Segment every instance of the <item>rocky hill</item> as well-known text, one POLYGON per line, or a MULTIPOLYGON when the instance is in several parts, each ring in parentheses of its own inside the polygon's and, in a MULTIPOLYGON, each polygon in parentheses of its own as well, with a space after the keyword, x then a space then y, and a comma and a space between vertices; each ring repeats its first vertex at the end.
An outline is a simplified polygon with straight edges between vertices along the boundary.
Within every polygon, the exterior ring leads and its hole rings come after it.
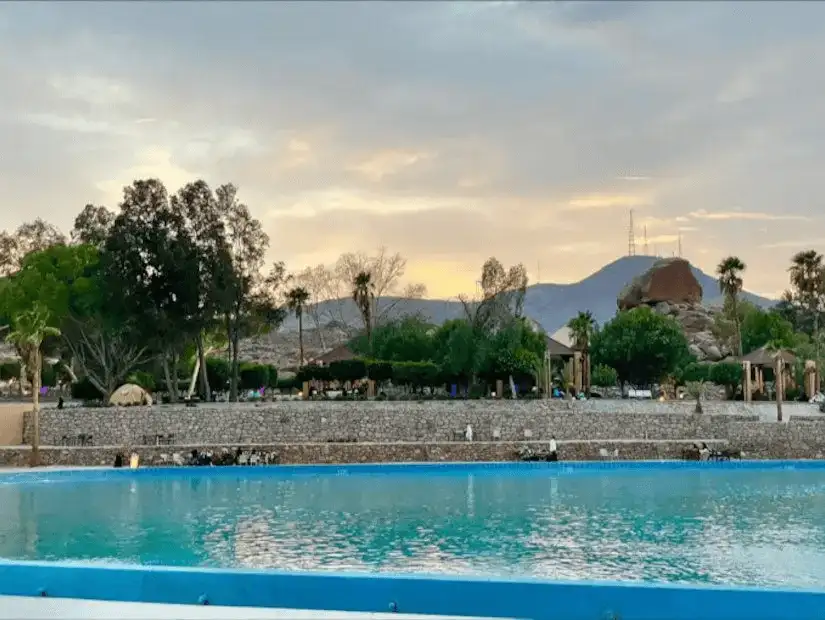
MULTIPOLYGON (((579 282, 568 284, 535 284, 528 288, 525 303, 525 313, 536 321, 549 333, 553 333, 566 324, 568 320, 579 312, 589 310, 601 325, 615 315, 617 297, 626 285, 653 266, 659 258, 651 256, 628 256, 617 259, 579 282)), ((414 300, 389 298, 382 301, 385 306, 393 305, 389 315, 411 314, 418 313, 434 323, 439 324, 447 320, 464 316, 461 302, 446 300, 414 300)), ((358 324, 358 314, 355 306, 349 299, 326 302, 320 306, 321 316, 343 318, 348 324, 358 324)), ((703 304, 707 306, 721 305, 722 298, 719 292, 718 280, 695 267, 691 267, 692 272, 703 291, 703 304)), ((769 307, 776 302, 745 291, 743 298, 762 307, 769 307)), ((290 318, 283 327, 288 330, 297 329, 297 322, 290 318)))

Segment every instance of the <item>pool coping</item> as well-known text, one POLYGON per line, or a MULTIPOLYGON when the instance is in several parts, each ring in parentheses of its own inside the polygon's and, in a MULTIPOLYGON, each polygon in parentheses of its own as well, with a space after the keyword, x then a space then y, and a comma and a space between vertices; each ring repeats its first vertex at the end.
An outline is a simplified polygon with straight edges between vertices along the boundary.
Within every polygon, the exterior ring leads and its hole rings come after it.
MULTIPOLYGON (((825 589, 775 588, 604 581, 559 581, 525 578, 489 578, 439 575, 287 571, 99 564, 78 562, 37 562, 0 560, 0 596, 37 596, 121 602, 328 610, 374 613, 386 612, 493 618, 533 618, 537 620, 711 620, 821 620, 825 602, 825 589)), ((755 471, 825 470, 825 461, 815 460, 706 462, 688 461, 586 461, 551 463, 416 463, 231 467, 194 467, 121 469, 79 468, 0 473, 0 484, 101 481, 105 480, 234 476, 300 477, 308 475, 478 473, 506 472, 560 475, 604 471, 750 470, 755 471)))
POLYGON ((781 470, 825 470, 825 459, 801 459, 773 460, 737 459, 728 461, 640 460, 621 460, 534 462, 479 461, 463 462, 400 462, 378 463, 264 465, 244 466, 148 466, 135 469, 104 467, 52 467, 32 469, 22 468, 0 470, 0 484, 83 482, 123 479, 217 477, 277 477, 409 474, 465 474, 541 472, 563 474, 610 471, 645 471, 726 470, 776 471, 781 470))

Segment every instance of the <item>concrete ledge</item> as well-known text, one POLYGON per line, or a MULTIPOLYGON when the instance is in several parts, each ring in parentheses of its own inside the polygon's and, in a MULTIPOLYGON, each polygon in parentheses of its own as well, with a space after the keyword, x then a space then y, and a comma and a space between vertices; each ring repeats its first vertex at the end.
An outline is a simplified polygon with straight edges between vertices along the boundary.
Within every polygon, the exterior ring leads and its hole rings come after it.
MULTIPOLYGON (((289 444, 243 444, 244 449, 277 453, 282 464, 326 464, 406 462, 470 462, 519 461, 519 452, 525 445, 535 451, 546 450, 547 442, 395 442, 391 443, 311 443, 289 444)), ((171 465, 171 455, 177 453, 185 460, 193 449, 218 453, 225 449, 233 450, 239 445, 207 444, 190 444, 170 446, 147 446, 41 447, 41 463, 46 466, 111 466, 117 453, 128 454, 134 451, 141 457, 141 465, 171 465)), ((558 442, 560 458, 567 461, 581 461, 600 460, 602 448, 613 458, 624 460, 680 459, 683 450, 698 442, 704 442, 715 449, 728 446, 727 440, 699 439, 679 440, 591 440, 558 442)), ((0 447, 0 467, 25 467, 29 462, 30 448, 24 446, 0 447)))

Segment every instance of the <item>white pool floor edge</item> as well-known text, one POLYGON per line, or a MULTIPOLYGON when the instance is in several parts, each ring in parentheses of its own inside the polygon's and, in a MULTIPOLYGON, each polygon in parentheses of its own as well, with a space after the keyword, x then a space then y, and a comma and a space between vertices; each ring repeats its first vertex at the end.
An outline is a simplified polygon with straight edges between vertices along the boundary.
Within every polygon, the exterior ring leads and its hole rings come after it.
POLYGON ((269 620, 273 619, 310 620, 333 619, 348 620, 359 619, 382 620, 483 620, 445 616, 421 615, 409 615, 394 613, 370 613, 259 608, 157 604, 147 603, 126 603, 73 599, 0 596, 0 620, 59 618, 63 620, 109 620, 114 617, 120 620, 209 620, 214 619, 237 620, 269 620))

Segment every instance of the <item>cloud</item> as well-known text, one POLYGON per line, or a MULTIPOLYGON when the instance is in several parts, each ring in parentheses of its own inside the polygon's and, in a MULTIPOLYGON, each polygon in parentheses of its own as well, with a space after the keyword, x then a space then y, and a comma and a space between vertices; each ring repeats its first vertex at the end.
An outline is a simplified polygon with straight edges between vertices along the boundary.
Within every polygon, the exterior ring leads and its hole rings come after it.
POLYGON ((810 217, 798 215, 777 214, 754 212, 733 211, 723 212, 709 212, 703 209, 689 213, 691 218, 703 220, 738 220, 761 221, 807 221, 811 219, 810 217))
POLYGON ((572 198, 567 204, 568 208, 576 210, 583 210, 611 208, 617 208, 628 209, 645 205, 650 204, 650 198, 638 195, 602 195, 596 194, 572 198))
POLYGON ((809 239, 792 239, 767 243, 762 243, 759 247, 763 249, 786 249, 803 250, 813 248, 822 248, 825 244, 825 238, 819 238, 809 239))
POLYGON ((136 3, 6 3, 0 5, 0 159, 0 229, 40 215, 66 228, 85 202, 117 203, 121 188, 136 175, 157 175, 174 189, 200 174, 214 185, 232 180, 272 238, 271 256, 297 267, 351 250, 366 250, 385 244, 408 255, 410 277, 427 278, 432 295, 472 291, 481 263, 492 254, 507 263, 541 264, 543 281, 575 281, 627 251, 628 211, 634 209, 637 244, 647 226, 650 244, 683 234, 685 255, 709 271, 721 257, 736 252, 748 265, 746 288, 781 291, 787 279, 784 263, 761 248, 799 237, 799 227, 819 218, 825 82, 811 78, 825 70, 825 5, 816 3, 237 3, 136 3))

